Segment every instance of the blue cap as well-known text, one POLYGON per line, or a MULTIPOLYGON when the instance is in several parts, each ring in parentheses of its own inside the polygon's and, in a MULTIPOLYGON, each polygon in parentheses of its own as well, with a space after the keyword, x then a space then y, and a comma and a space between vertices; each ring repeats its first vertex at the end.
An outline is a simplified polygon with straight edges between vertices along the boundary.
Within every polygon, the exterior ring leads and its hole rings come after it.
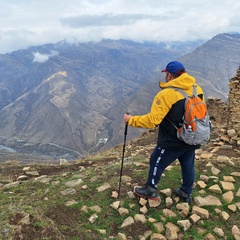
POLYGON ((172 73, 181 74, 185 72, 186 72, 185 69, 185 68, 182 63, 181 63, 177 61, 173 61, 169 63, 168 64, 166 67, 167 68, 161 71, 162 72, 167 72, 172 73))

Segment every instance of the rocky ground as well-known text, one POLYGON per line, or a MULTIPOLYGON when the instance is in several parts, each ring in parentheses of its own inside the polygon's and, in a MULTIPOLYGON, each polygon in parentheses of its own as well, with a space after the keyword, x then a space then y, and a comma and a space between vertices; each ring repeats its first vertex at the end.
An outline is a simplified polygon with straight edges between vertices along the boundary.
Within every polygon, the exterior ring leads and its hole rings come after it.
POLYGON ((22 165, 12 161, 7 161, 0 166, 0 198, 1 202, 0 233, 1 239, 122 239, 152 239, 240 239, 240 152, 239 135, 232 129, 223 128, 217 128, 213 131, 211 141, 196 152, 196 168, 197 172, 192 205, 182 202, 174 193, 174 188, 180 184, 181 178, 177 161, 165 171, 159 185, 159 198, 156 202, 137 198, 132 191, 136 185, 144 184, 147 172, 149 155, 155 146, 156 136, 156 131, 144 134, 141 138, 128 142, 126 146, 122 182, 119 195, 119 172, 122 154, 122 146, 118 146, 111 150, 96 156, 91 156, 71 163, 64 161, 58 164, 32 164, 22 165))

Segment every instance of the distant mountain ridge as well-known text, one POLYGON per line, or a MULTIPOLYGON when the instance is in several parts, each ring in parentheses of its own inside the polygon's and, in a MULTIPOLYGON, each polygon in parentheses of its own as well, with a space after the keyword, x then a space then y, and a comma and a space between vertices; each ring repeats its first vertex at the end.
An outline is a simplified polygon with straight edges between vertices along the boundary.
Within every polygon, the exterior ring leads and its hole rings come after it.
MULTIPOLYGON (((0 56, 0 144, 14 149, 20 152, 43 154, 59 157, 77 158, 89 153, 101 150, 103 145, 106 149, 122 142, 123 129, 122 114, 127 110, 143 113, 148 111, 154 94, 159 90, 158 85, 159 80, 163 80, 164 76, 159 76, 160 70, 171 60, 178 59, 184 63, 189 72, 195 76, 206 90, 207 95, 211 95, 227 99, 227 79, 231 78, 237 68, 237 54, 240 50, 238 46, 239 34, 221 34, 201 46, 197 43, 138 43, 122 40, 117 41, 107 40, 97 43, 84 43, 72 45, 62 42, 55 44, 49 44, 18 51, 0 56), (234 61, 227 61, 230 56, 234 49, 234 61), (230 45, 235 41, 237 46, 236 50, 230 45), (226 62, 228 63, 228 71, 224 70, 226 62), (215 60, 216 64, 212 64, 211 55, 215 60), (226 60, 222 59, 224 54, 226 60)), ((132 133, 129 129, 129 138, 136 136, 137 131, 132 133)))
POLYGON ((114 118, 111 113, 121 105, 123 101, 133 94, 151 79, 158 74, 158 67, 164 64, 171 59, 179 56, 181 52, 188 52, 196 43, 187 44, 181 43, 178 50, 175 42, 171 50, 171 45, 162 43, 138 43, 122 40, 117 41, 105 40, 98 43, 85 43, 72 45, 62 42, 55 44, 49 44, 18 51, 0 56, 1 69, 0 74, 0 144, 23 152, 47 154, 54 156, 77 157, 100 149, 104 139, 109 140, 112 130, 108 128, 114 118))
POLYGON ((193 52, 180 57, 179 60, 183 62, 189 71, 189 73, 196 77, 198 81, 202 86, 205 91, 206 96, 216 96, 226 100, 228 96, 229 90, 228 84, 230 79, 235 75, 238 68, 240 64, 240 33, 234 33, 230 34, 226 33, 224 34, 220 34, 216 36, 202 45, 195 49, 193 52))

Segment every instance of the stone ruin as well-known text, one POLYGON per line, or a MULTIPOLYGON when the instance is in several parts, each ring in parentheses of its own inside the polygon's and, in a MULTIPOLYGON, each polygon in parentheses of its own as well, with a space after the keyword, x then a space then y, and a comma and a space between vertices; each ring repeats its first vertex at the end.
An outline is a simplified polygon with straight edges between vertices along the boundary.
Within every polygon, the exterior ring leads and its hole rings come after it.
POLYGON ((240 67, 239 67, 236 74, 229 82, 229 92, 227 102, 225 102, 221 99, 216 98, 212 97, 207 98, 206 101, 208 107, 208 111, 213 124, 213 128, 215 133, 219 136, 219 140, 226 144, 232 144, 240 146, 240 67))
POLYGON ((235 130, 236 132, 240 132, 240 66, 235 76, 231 79, 230 80, 229 86, 228 105, 228 128, 236 129, 235 130))

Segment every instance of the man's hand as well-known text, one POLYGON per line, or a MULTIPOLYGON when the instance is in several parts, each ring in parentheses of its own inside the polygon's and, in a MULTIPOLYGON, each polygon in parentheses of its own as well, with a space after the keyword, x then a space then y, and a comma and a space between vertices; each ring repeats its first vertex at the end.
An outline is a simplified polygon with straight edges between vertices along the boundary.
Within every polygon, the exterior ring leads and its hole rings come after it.
POLYGON ((132 116, 133 115, 124 114, 124 123, 127 123, 128 121, 132 116))

